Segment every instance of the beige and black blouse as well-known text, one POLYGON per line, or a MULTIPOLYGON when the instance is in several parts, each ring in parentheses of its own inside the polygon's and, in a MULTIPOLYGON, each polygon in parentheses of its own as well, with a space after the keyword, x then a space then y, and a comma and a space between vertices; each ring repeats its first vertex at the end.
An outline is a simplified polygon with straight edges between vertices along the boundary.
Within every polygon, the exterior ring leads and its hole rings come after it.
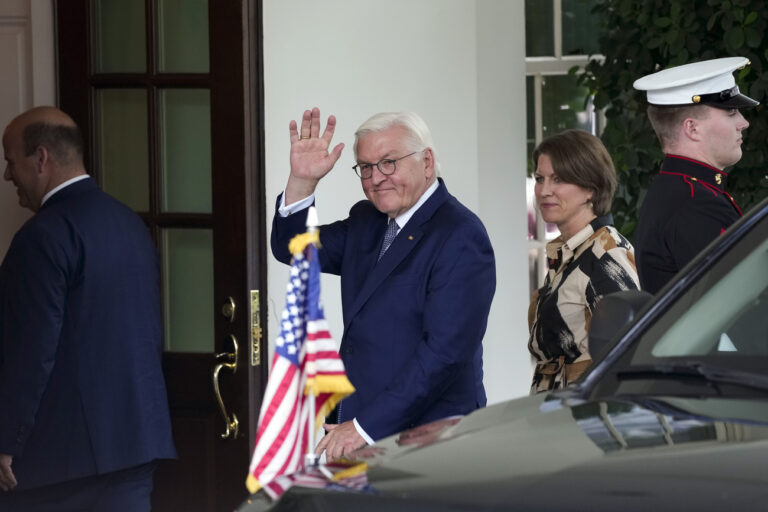
POLYGON ((591 360, 588 345, 588 332, 591 316, 596 304, 602 296, 619 290, 639 289, 639 281, 635 264, 633 246, 612 225, 612 216, 608 214, 597 218, 567 241, 559 237, 548 243, 546 249, 549 265, 548 273, 543 286, 533 294, 529 310, 529 350, 538 362, 531 389, 531 393, 562 388, 581 374, 591 360))

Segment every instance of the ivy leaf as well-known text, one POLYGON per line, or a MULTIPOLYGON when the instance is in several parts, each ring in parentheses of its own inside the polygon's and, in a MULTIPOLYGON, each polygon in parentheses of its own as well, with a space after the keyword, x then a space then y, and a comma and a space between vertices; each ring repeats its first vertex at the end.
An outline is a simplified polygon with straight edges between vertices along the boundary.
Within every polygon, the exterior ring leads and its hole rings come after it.
POLYGON ((754 82, 751 86, 749 90, 749 96, 758 101, 762 101, 762 99, 765 93, 765 83, 761 80, 759 80, 754 82))
POLYGON ((733 49, 736 50, 740 49, 744 44, 745 39, 744 30, 740 27, 735 27, 726 32, 725 37, 725 41, 728 46, 733 49))
POLYGON ((755 11, 751 11, 747 16, 743 23, 745 26, 751 24, 755 21, 756 21, 758 17, 758 13, 755 11))
POLYGON ((752 27, 745 27, 744 30, 746 41, 747 46, 753 48, 757 48, 761 45, 763 37, 761 32, 756 29, 752 27))
POLYGON ((635 220, 629 220, 622 224, 619 230, 623 236, 631 240, 638 222, 635 220))
POLYGON ((595 96, 594 101, 594 105, 595 109, 599 109, 603 108, 610 103, 610 98, 603 90, 599 90, 595 96))
POLYGON ((667 44, 671 45, 675 43, 677 39, 679 34, 679 30, 675 29, 671 29, 673 30, 670 30, 664 34, 664 40, 667 44))
POLYGON ((709 18, 707 22, 707 31, 711 31, 717 21, 718 17, 723 13, 721 12, 717 12, 709 18))
POLYGON ((698 54, 701 48, 701 38, 691 35, 689 35, 686 40, 686 45, 689 51, 694 55, 698 54))
POLYGON ((661 37, 654 37, 646 44, 646 48, 650 49, 654 49, 659 47, 664 41, 661 37))
POLYGON ((619 12, 620 12, 623 17, 629 17, 632 12, 633 7, 633 3, 632 0, 622 0, 619 12))
POLYGON ((733 18, 726 13, 722 18, 720 25, 723 31, 727 31, 731 29, 734 25, 734 21, 733 18))
POLYGON ((632 169, 637 167, 639 162, 638 160, 638 156, 637 152, 630 151, 625 154, 625 162, 628 168, 632 169))
POLYGON ((660 17, 662 18, 657 18, 654 20, 654 24, 658 27, 663 28, 670 26, 672 24, 672 20, 668 17, 660 17))
POLYGON ((671 11, 670 9, 671 18, 676 21, 679 20, 681 8, 681 6, 679 2, 676 1, 671 3, 671 11))

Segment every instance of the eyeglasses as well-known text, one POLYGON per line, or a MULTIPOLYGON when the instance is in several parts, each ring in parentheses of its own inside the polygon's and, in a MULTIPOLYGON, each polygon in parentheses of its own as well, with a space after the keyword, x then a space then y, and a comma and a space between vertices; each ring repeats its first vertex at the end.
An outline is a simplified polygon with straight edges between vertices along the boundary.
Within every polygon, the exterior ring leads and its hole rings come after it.
POLYGON ((396 170, 396 162, 420 152, 421 151, 416 151, 402 157, 394 159, 383 159, 374 164, 368 163, 360 163, 352 167, 361 179, 370 179, 373 174, 373 168, 377 167, 379 171, 384 175, 392 175, 396 170))

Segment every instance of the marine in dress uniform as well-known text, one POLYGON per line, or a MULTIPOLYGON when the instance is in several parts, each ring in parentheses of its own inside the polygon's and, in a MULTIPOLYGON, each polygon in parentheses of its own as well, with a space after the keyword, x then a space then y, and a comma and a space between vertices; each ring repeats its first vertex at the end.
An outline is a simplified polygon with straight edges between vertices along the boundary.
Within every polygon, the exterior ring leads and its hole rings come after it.
POLYGON ((699 62, 671 68, 643 77, 634 83, 635 89, 647 91, 649 113, 666 155, 658 174, 654 179, 642 204, 634 242, 641 288, 655 294, 709 243, 723 232, 742 215, 738 205, 726 191, 728 174, 724 169, 741 158, 741 132, 749 125, 737 109, 755 107, 758 102, 740 93, 732 72, 749 64, 745 57, 732 57, 699 62), (667 127, 659 126, 661 121, 654 121, 653 108, 658 112, 656 119, 666 116, 667 127), (712 110, 711 112, 683 111, 680 107, 712 110), (670 108, 679 108, 680 116, 667 116, 670 108), (669 127, 670 119, 678 124, 669 127))

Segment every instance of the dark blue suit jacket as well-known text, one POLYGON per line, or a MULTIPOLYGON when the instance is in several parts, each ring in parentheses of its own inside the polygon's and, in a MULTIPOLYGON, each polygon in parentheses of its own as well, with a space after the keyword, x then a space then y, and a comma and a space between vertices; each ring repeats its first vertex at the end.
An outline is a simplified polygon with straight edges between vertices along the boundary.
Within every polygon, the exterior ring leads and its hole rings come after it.
POLYGON ((146 227, 133 211, 101 191, 90 177, 57 191, 15 236, 0 269, 0 452, 15 456, 12 467, 21 490, 140 465, 154 459, 175 457, 165 385, 161 367, 162 345, 157 254, 146 227))
MULTIPOLYGON (((319 227, 321 246, 319 255, 323 271, 341 276, 341 286, 344 328, 340 351, 348 376, 356 391, 341 403, 339 422, 356 418, 364 430, 375 440, 410 427, 449 416, 468 413, 486 404, 482 367, 482 341, 495 288, 495 263, 493 251, 485 228, 477 217, 448 193, 441 179, 439 188, 414 214, 377 264, 377 260, 388 218, 366 200, 353 206, 347 219, 319 227)), ((305 231, 306 209, 284 218, 276 214, 273 223, 272 252, 280 262, 289 263, 288 243, 292 236, 305 231)))

